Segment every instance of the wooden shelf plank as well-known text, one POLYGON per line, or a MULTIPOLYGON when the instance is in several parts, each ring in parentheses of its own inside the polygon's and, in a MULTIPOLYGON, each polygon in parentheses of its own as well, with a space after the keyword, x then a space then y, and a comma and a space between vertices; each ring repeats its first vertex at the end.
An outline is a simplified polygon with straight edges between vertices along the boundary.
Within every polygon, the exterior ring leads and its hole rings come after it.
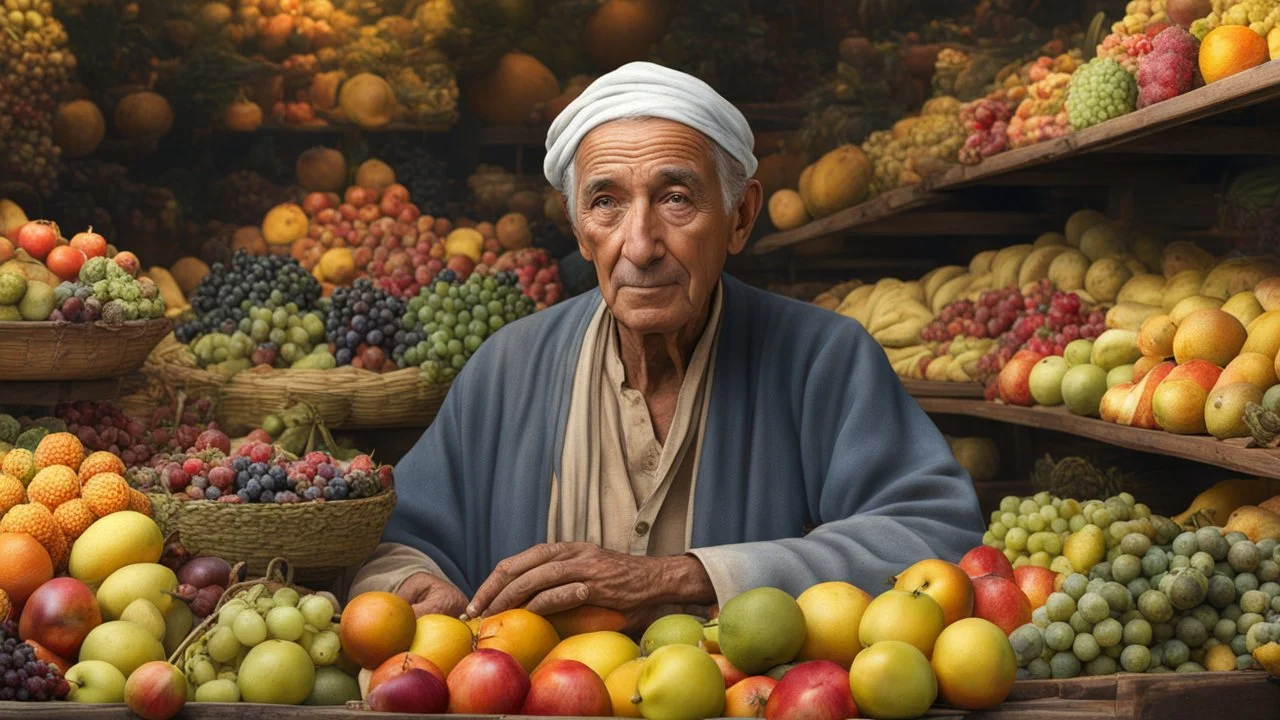
POLYGON ((948 382, 910 379, 901 379, 902 384, 912 397, 921 398, 983 399, 984 395, 983 386, 975 382, 948 382))
MULTIPOLYGON (((426 133, 431 134, 451 132, 453 125, 443 123, 433 124, 393 123, 381 128, 373 129, 364 129, 352 124, 338 124, 322 121, 313 124, 301 125, 273 123, 264 123, 258 131, 267 132, 311 134, 338 133, 350 131, 355 132, 390 133, 426 133)), ((223 130, 219 132, 231 133, 235 131, 223 130)))
POLYGON ((1208 436, 1186 436, 1128 427, 1071 414, 1064 408, 1027 408, 969 399, 918 397, 917 402, 928 413, 965 416, 998 421, 1043 430, 1072 434, 1132 450, 1169 456, 1220 467, 1264 478, 1280 479, 1280 450, 1248 448, 1246 439, 1220 441, 1208 436))
MULTIPOLYGON (((983 183, 992 178, 1059 160, 1110 149, 1122 150, 1125 145, 1172 128, 1275 98, 1280 97, 1280 62, 1270 62, 1186 94, 1081 131, 1035 145, 1011 150, 988 158, 974 166, 957 165, 928 179, 919 185, 889 191, 874 199, 793 230, 765 235, 752 249, 753 253, 762 254, 824 235, 848 231, 928 203, 926 199, 936 201, 938 193, 983 183)), ((1189 153, 1191 146, 1183 143, 1181 147, 1189 153)))
POLYGON ((101 402, 115 400, 120 394, 121 378, 110 378, 101 380, 87 381, 45 382, 26 381, 22 382, 0 382, 0 407, 28 405, 43 407, 52 407, 61 403, 81 401, 101 402))

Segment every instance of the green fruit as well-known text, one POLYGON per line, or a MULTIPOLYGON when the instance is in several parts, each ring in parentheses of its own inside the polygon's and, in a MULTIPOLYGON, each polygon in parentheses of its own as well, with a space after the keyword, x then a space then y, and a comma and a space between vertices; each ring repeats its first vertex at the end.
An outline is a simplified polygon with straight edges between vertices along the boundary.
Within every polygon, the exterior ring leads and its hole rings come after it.
POLYGON ((313 689, 302 705, 313 706, 327 706, 342 705, 350 701, 357 701, 361 699, 359 684, 356 680, 336 667, 329 666, 317 668, 313 689))
POLYGON ((1063 377, 1061 390, 1064 403, 1070 412, 1077 415, 1094 416, 1098 414, 1101 400, 1107 389, 1107 372, 1100 367, 1087 362, 1072 366, 1063 377))
POLYGON ((23 297, 27 290, 27 279, 19 274, 5 272, 7 273, 0 273, 0 305, 16 305, 23 297))
POLYGON ((1263 407, 1274 412, 1280 412, 1280 383, 1270 387, 1264 394, 1261 404, 1263 407))
POLYGON ((1106 382, 1108 389, 1118 384, 1128 382, 1132 382, 1134 374, 1134 364, 1124 364, 1111 369, 1107 374, 1106 382))
POLYGON ((56 306, 55 290, 45 283, 34 281, 27 284, 26 293, 18 304, 18 309, 24 321, 46 321, 56 306))
POLYGON ((315 681, 316 669, 306 651, 294 643, 277 640, 267 640, 251 648, 240 665, 237 680, 242 699, 247 702, 295 705, 302 703, 311 693, 315 681))
POLYGON ((1078 339, 1068 343, 1064 350, 1064 359, 1066 359, 1070 367, 1086 364, 1090 362, 1093 346, 1093 341, 1086 339, 1078 339))
POLYGON ((702 621, 692 615, 682 614, 675 614, 662 617, 652 623, 642 637, 640 645, 644 654, 648 655, 659 648, 668 645, 678 644, 689 645, 697 647, 703 638, 703 630, 702 621))
POLYGON ((23 320, 21 314, 15 305, 0 305, 0 322, 19 322, 23 320))
POLYGON ((757 674, 777 665, 792 661, 800 651, 806 636, 805 618, 794 598, 778 588, 763 587, 747 591, 733 598, 722 607, 718 620, 721 652, 733 666, 750 675, 757 674))
POLYGON ((1036 363, 1031 370, 1028 381, 1031 394, 1037 404, 1045 406, 1055 406, 1063 404, 1062 380, 1070 367, 1064 358, 1057 356, 1047 356, 1036 363))
POLYGON ((235 681, 228 679, 216 679, 202 684, 197 687, 194 698, 196 702, 211 702, 232 703, 240 701, 240 690, 235 681))
POLYGON ((637 680, 636 692, 633 700, 646 720, 697 720, 701 718, 719 717, 723 710, 725 699, 723 676, 715 662, 709 655, 696 647, 684 644, 673 644, 660 647, 653 652, 645 662, 637 680))

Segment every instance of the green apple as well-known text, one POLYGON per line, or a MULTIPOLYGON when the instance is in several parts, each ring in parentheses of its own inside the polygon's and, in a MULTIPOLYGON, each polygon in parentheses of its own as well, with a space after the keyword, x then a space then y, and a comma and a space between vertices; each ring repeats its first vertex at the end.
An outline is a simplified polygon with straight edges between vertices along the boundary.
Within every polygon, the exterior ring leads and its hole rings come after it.
POLYGON ((1134 365, 1130 363, 1118 366, 1110 370, 1107 375, 1106 384, 1108 389, 1120 383, 1132 382, 1134 374, 1134 365))
POLYGON ((1044 406, 1056 406, 1063 404, 1062 380, 1070 368, 1068 362, 1064 357, 1056 356, 1047 356, 1036 363, 1029 374, 1029 386, 1031 394, 1037 404, 1044 406))
POLYGON ((296 643, 279 640, 266 640, 250 649, 240 666, 238 674, 238 684, 241 696, 244 702, 295 705, 300 704, 311 694, 316 676, 316 668, 306 650, 296 643))
POLYGON ((724 604, 719 615, 719 640, 721 652, 734 667, 749 675, 760 674, 775 666, 794 661, 806 639, 805 617, 795 599, 784 591, 771 587, 760 587, 741 593, 724 604))
POLYGON ((92 630, 85 639, 80 649, 79 658, 82 662, 88 660, 102 660, 114 666, 127 677, 140 666, 152 661, 161 661, 165 659, 164 649, 161 643, 147 630, 138 625, 125 621, 117 620, 103 623, 92 630))
POLYGON ((649 656, 640 673, 633 701, 646 720, 691 720, 720 717, 724 709, 725 697, 724 677, 714 659, 695 646, 686 644, 673 644, 658 648, 649 656))
POLYGON ((1069 366, 1074 367, 1078 365, 1089 363, 1091 358, 1093 346, 1093 341, 1086 339, 1079 339, 1069 343, 1065 348, 1064 352, 1064 356, 1069 366))
POLYGON ((126 679, 120 670, 110 663, 99 660, 88 660, 76 664, 67 670, 65 677, 71 687, 68 698, 71 702, 86 703, 122 703, 126 679))
POLYGON ((640 646, 644 654, 648 655, 663 646, 675 644, 691 645, 697 647, 704 638, 703 622, 699 618, 685 614, 672 614, 657 619, 648 627, 642 637, 640 646))
POLYGON ((1071 367, 1062 378, 1062 398, 1068 409, 1074 414, 1085 416, 1097 416, 1101 400, 1107 389, 1107 372, 1098 366, 1087 363, 1071 367))

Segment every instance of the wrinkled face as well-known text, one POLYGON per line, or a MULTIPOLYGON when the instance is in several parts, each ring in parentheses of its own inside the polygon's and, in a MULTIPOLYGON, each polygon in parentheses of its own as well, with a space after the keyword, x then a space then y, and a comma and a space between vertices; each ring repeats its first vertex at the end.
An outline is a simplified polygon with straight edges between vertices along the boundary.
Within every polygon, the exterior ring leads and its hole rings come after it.
POLYGON ((574 171, 575 231, 583 256, 594 263, 603 297, 619 322, 633 331, 647 334, 675 332, 700 319, 717 284, 728 254, 739 252, 745 244, 759 207, 759 184, 749 183, 744 204, 730 212, 725 212, 711 141, 697 131, 673 121, 647 119, 609 122, 590 132, 577 149, 574 171))

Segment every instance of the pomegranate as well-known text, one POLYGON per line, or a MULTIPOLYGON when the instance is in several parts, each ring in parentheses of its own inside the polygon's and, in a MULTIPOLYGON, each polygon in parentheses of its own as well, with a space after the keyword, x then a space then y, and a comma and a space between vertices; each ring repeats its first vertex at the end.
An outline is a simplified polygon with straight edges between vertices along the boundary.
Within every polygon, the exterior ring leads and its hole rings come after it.
POLYGON ((72 237, 70 241, 70 245, 84 253, 86 258, 105 257, 107 248, 107 242, 103 236, 93 231, 91 226, 85 231, 81 232, 72 237))
POLYGON ((57 225, 51 221, 35 220, 27 223, 20 227, 17 232, 17 245, 37 260, 44 261, 49 254, 57 244, 60 233, 57 225))

